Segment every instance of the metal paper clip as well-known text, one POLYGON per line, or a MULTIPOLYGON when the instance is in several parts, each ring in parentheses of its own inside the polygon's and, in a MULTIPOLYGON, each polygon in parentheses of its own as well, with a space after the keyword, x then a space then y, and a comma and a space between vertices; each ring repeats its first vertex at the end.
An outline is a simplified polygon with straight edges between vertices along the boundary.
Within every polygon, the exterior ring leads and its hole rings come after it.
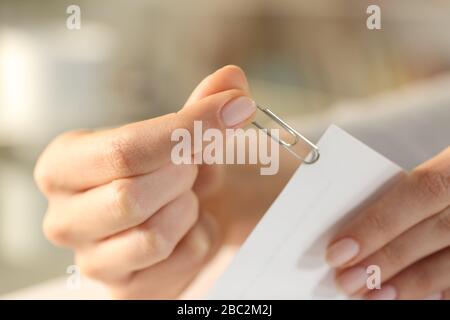
POLYGON ((265 128, 255 121, 252 122, 253 125, 262 130, 271 138, 282 146, 292 154, 292 155, 301 160, 306 164, 312 164, 316 162, 320 157, 319 148, 313 143, 308 139, 293 128, 288 124, 269 109, 257 106, 257 108, 277 123, 283 128, 294 138, 293 142, 287 142, 280 138, 276 137, 271 134, 269 129, 265 128), (299 155, 291 148, 299 142, 300 139, 311 148, 309 153, 305 158, 299 155))

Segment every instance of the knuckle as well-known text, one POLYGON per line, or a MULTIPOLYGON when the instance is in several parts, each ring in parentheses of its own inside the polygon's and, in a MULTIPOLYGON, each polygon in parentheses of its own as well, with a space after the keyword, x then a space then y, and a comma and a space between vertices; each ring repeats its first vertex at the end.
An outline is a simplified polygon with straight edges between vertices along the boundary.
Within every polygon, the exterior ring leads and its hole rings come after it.
POLYGON ((119 135, 117 135, 109 141, 109 142, 106 146, 106 162, 111 166, 112 170, 119 173, 123 175, 130 175, 132 172, 133 163, 132 162, 133 157, 132 154, 136 152, 136 151, 132 144, 132 139, 127 135, 122 133, 119 135))
POLYGON ((397 267, 405 266, 406 263, 404 255, 402 253, 402 249, 400 248, 392 242, 381 249, 381 255, 388 265, 397 267))
POLYGON ((194 219, 194 221, 197 220, 199 212, 199 200, 196 194, 191 190, 185 192, 182 197, 181 200, 182 201, 181 206, 186 215, 188 215, 194 219))
POLYGON ((208 251, 203 248, 203 246, 198 246, 200 245, 196 244, 188 247, 189 262, 189 266, 192 268, 196 268, 204 264, 208 251))
MULTIPOLYGON (((139 260, 143 257, 147 257, 154 263, 167 259, 173 252, 179 240, 179 237, 167 232, 164 228, 161 228, 159 224, 152 224, 150 220, 149 223, 145 223, 138 227, 138 243, 136 251, 133 254, 133 259, 139 260)), ((189 223, 190 227, 195 224, 195 222, 198 218, 198 199, 194 192, 188 191, 171 203, 170 210, 173 210, 183 214, 184 223, 189 223)))
POLYGON ((190 241, 188 241, 185 248, 186 252, 186 256, 188 257, 188 265, 192 268, 197 268, 205 263, 206 258, 209 252, 210 246, 210 242, 208 237, 202 229, 201 233, 199 230, 194 236, 195 237, 190 237, 190 241))
POLYGON ((193 184, 198 175, 199 170, 197 165, 191 164, 192 165, 187 165, 189 176, 191 179, 193 184))
POLYGON ((44 219, 42 226, 43 232, 49 241, 56 245, 60 246, 64 246, 68 244, 70 239, 70 235, 69 228, 59 221, 47 213, 44 219))
POLYGON ((438 217, 438 227, 444 231, 445 233, 450 232, 450 207, 449 207, 441 213, 438 217))
POLYGON ((383 234, 388 234, 390 229, 390 225, 388 220, 381 213, 377 212, 373 212, 367 216, 367 227, 373 231, 379 232, 383 234))
POLYGON ((77 131, 71 131, 63 133, 58 136, 52 140, 39 157, 35 167, 33 171, 33 177, 38 187, 44 195, 48 195, 52 191, 53 187, 52 181, 53 173, 53 167, 51 163, 50 164, 52 151, 60 146, 65 146, 67 142, 83 133, 85 131, 79 130, 77 131))
POLYGON ((75 261, 79 268, 82 274, 89 278, 96 279, 102 279, 102 275, 103 273, 101 268, 97 267, 95 263, 90 263, 89 260, 91 259, 84 259, 79 257, 81 256, 77 255, 76 256, 75 261))
POLYGON ((45 195, 49 194, 51 190, 52 186, 50 180, 51 182, 51 172, 46 165, 45 162, 44 153, 39 159, 34 169, 33 174, 34 179, 40 191, 45 195))
POLYGON ((433 288, 434 283, 433 279, 433 275, 429 268, 426 268, 422 267, 415 271, 414 275, 415 277, 415 282, 414 284, 417 290, 423 291, 426 292, 430 292, 433 288))
POLYGON ((179 179, 179 180, 183 182, 181 185, 190 188, 193 186, 198 174, 198 166, 193 164, 183 164, 181 165, 175 165, 173 166, 173 170, 175 170, 175 174, 179 179))
POLYGON ((111 210, 114 214, 114 218, 118 221, 122 223, 126 222, 129 223, 139 222, 140 220, 139 214, 140 210, 137 210, 136 206, 133 200, 133 192, 134 187, 131 179, 121 179, 119 180, 115 180, 111 182, 111 195, 112 199, 111 203, 111 210))
POLYGON ((413 175, 416 181, 417 188, 420 196, 425 198, 442 199, 449 199, 450 191, 450 172, 446 173, 435 170, 429 169, 423 169, 417 170, 413 173, 413 175))
POLYGON ((158 228, 151 228, 151 229, 140 232, 140 240, 138 246, 137 254, 136 258, 139 260, 142 257, 150 257, 152 261, 157 262, 164 260, 168 258, 172 252, 174 248, 174 244, 173 244, 160 232, 158 228))

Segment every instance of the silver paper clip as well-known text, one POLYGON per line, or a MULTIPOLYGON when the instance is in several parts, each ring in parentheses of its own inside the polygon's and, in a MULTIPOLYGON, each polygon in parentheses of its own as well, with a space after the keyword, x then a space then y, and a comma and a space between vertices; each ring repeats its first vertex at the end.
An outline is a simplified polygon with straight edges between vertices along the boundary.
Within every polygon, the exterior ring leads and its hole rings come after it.
POLYGON ((262 130, 271 138, 282 146, 294 156, 302 161, 306 164, 312 164, 316 162, 320 157, 319 148, 313 143, 308 139, 293 128, 288 124, 269 109, 267 108, 263 108, 258 105, 257 108, 269 117, 276 122, 283 128, 294 138, 293 142, 287 142, 280 138, 276 137, 271 134, 269 129, 265 128, 255 121, 252 122, 253 125, 262 130), (294 146, 300 141, 301 140, 308 145, 311 149, 307 156, 303 157, 297 154, 292 148, 294 146))

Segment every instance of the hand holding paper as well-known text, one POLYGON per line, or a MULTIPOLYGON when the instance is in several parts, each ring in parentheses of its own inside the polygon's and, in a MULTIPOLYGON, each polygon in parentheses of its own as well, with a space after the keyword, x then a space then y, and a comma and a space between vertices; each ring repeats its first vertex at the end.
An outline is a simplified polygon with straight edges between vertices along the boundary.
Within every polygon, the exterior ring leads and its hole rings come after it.
POLYGON ((325 248, 336 227, 358 210, 383 187, 392 182, 403 172, 400 168, 335 126, 331 126, 324 135, 318 144, 321 155, 319 161, 309 166, 301 166, 291 179, 281 194, 246 241, 230 266, 218 283, 210 298, 225 299, 302 299, 343 298, 333 284, 331 271, 324 261, 325 248))
POLYGON ((391 189, 383 195, 336 234, 327 254, 330 265, 341 267, 337 279, 338 285, 348 294, 366 294, 369 299, 406 299, 441 298, 443 292, 450 287, 450 191, 450 148, 435 157, 424 163, 405 176, 391 189), (368 291, 365 285, 365 269, 371 265, 376 265, 381 271, 382 287, 378 290, 368 291))

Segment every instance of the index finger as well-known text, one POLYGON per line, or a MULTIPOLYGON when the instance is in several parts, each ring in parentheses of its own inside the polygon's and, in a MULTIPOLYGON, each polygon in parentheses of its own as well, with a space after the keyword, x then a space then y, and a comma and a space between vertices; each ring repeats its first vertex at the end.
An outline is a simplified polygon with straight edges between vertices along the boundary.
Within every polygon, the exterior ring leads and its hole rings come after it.
POLYGON ((374 203, 357 216, 336 235, 327 250, 327 262, 334 267, 347 267, 357 263, 384 246, 398 236, 420 222, 448 207, 450 203, 450 147, 443 152, 421 165, 407 175, 374 203))

